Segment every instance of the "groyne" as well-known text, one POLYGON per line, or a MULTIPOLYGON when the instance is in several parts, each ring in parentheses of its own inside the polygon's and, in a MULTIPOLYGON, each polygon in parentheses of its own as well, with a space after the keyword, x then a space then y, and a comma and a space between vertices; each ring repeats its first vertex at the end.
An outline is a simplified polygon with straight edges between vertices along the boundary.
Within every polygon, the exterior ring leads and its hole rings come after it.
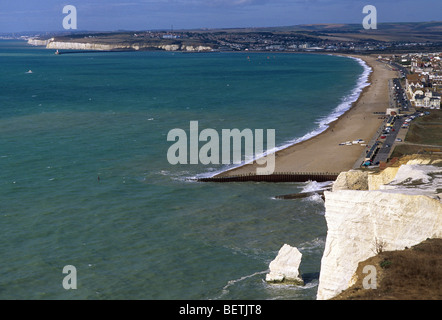
POLYGON ((268 175, 245 174, 233 176, 213 177, 200 178, 196 181, 205 182, 217 182, 221 183, 234 182, 271 182, 275 183, 282 182, 300 182, 315 181, 320 182, 333 181, 337 179, 339 173, 331 173, 327 172, 323 173, 309 172, 294 172, 292 173, 288 172, 286 173, 276 173, 268 175))

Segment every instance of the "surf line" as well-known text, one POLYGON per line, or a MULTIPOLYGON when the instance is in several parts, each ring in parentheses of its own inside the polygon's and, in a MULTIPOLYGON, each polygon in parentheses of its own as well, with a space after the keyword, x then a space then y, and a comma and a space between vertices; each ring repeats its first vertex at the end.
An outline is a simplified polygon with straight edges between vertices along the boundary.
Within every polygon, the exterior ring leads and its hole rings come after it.
MULTIPOLYGON (((199 128, 198 121, 190 121, 190 125, 189 138, 185 130, 177 128, 170 130, 167 136, 167 141, 174 141, 175 143, 169 147, 167 154, 168 162, 173 165, 180 164, 202 164, 206 165, 211 164, 240 164, 246 161, 255 161, 259 165, 256 169, 256 174, 261 175, 270 175, 274 173, 275 167, 275 153, 264 151, 264 129, 258 129, 252 130, 248 128, 242 130, 236 129, 222 129, 221 138, 218 132, 214 129, 208 128, 199 132, 199 128), (241 152, 244 141, 244 160, 241 152), (199 148, 199 142, 207 142, 199 148), (220 144, 222 149, 220 154, 220 144)), ((275 129, 266 129, 266 136, 267 150, 273 150, 275 147, 275 129)))

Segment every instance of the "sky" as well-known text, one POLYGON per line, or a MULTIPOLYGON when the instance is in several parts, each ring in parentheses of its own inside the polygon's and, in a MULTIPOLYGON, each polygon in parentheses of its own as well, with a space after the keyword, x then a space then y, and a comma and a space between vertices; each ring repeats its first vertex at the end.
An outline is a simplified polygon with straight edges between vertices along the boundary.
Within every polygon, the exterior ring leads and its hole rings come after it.
POLYGON ((63 31, 63 19, 68 15, 63 13, 63 8, 67 5, 75 6, 77 13, 77 30, 100 31, 174 29, 257 27, 287 26, 303 24, 332 23, 361 23, 365 16, 362 12, 365 5, 374 5, 377 10, 377 22, 409 22, 442 21, 442 0, 41 0, 1 0, 0 5, 0 33, 32 31, 63 31))

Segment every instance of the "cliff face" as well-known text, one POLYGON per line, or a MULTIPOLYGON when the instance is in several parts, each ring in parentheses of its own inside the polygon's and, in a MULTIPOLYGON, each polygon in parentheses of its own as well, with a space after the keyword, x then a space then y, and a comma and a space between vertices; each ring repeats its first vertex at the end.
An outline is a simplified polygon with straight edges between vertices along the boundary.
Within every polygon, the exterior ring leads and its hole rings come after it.
POLYGON ((317 299, 330 299, 349 287, 355 282, 354 275, 359 262, 376 255, 381 243, 384 251, 399 250, 418 244, 428 238, 442 238, 442 207, 440 189, 436 187, 442 185, 442 167, 436 164, 440 162, 420 162, 415 160, 404 163, 383 173, 373 175, 361 172, 342 173, 331 192, 325 192, 326 221, 328 229, 325 249, 321 263, 321 268, 317 299))
POLYGON ((136 51, 146 49, 156 49, 168 51, 177 51, 194 52, 213 51, 212 47, 208 46, 196 45, 163 44, 154 45, 147 43, 141 43, 129 44, 121 43, 111 44, 87 42, 78 42, 56 41, 53 39, 46 40, 30 39, 27 42, 32 45, 45 46, 49 49, 68 50, 74 50, 91 51, 89 50, 100 51, 125 50, 134 50, 136 51))
POLYGON ((28 44, 36 46, 46 46, 48 44, 49 40, 44 40, 34 39, 30 38, 32 39, 28 39, 28 44))
POLYGON ((130 49, 130 46, 114 45, 99 44, 89 43, 65 42, 53 41, 49 41, 46 46, 46 48, 51 49, 58 49, 81 50, 91 50, 106 51, 118 49, 130 49))

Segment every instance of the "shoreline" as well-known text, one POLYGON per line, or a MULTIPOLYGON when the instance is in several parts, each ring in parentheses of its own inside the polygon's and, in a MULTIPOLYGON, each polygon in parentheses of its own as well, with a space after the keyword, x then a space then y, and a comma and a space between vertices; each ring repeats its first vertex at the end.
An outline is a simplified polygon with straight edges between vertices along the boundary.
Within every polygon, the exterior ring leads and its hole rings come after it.
MULTIPOLYGON (((334 120, 326 125, 326 129, 319 133, 305 140, 299 141, 275 151, 275 173, 288 172, 309 172, 313 173, 326 172, 339 172, 351 170, 364 150, 360 145, 340 146, 339 143, 361 139, 368 143, 383 122, 375 112, 385 112, 389 105, 388 86, 388 80, 397 76, 394 71, 389 70, 373 56, 369 56, 335 53, 325 53, 329 55, 333 55, 362 60, 372 69, 365 84, 356 100, 351 103, 350 107, 334 120)), ((228 177, 249 174, 256 174, 257 162, 250 162, 215 174, 211 177, 228 177)))

